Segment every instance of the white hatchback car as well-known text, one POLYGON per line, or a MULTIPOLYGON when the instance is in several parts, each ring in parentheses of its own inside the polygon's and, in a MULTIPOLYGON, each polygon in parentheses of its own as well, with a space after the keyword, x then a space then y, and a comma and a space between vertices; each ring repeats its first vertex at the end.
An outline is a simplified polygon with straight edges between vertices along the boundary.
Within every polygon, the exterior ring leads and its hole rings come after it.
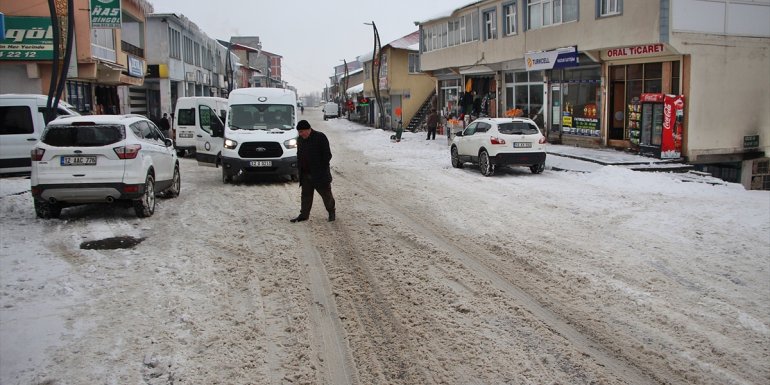
POLYGON ((61 118, 49 123, 32 151, 31 188, 36 214, 41 218, 57 218, 64 207, 82 204, 123 202, 132 205, 138 217, 148 217, 154 213, 156 194, 164 193, 168 197, 178 197, 181 183, 178 159, 171 139, 165 138, 157 126, 145 117, 138 115, 91 115, 61 118))
POLYGON ((546 140, 535 122, 526 118, 481 118, 472 122, 462 131, 456 133, 451 144, 451 162, 454 168, 462 168, 465 162, 477 163, 482 174, 486 176, 493 175, 496 167, 516 165, 530 167, 531 172, 537 174, 544 170, 546 155, 545 148, 546 140))

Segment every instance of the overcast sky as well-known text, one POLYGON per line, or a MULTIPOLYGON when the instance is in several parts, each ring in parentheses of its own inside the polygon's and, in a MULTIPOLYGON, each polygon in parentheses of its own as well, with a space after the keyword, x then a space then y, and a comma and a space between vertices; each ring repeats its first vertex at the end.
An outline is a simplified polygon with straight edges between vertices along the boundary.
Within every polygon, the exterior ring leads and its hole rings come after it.
POLYGON ((349 61, 355 60, 357 56, 371 51, 373 47, 373 29, 364 22, 375 22, 383 45, 417 30, 414 22, 429 19, 474 2, 473 0, 445 0, 441 1, 403 0, 374 1, 368 0, 335 0, 331 1, 293 0, 218 0, 205 2, 184 0, 149 0, 153 5, 156 13, 174 13, 186 16, 211 38, 226 40, 231 36, 259 36, 264 50, 282 56, 282 78, 298 90, 299 95, 320 91, 329 83, 329 77, 333 75, 333 67, 342 63, 342 59, 349 61))

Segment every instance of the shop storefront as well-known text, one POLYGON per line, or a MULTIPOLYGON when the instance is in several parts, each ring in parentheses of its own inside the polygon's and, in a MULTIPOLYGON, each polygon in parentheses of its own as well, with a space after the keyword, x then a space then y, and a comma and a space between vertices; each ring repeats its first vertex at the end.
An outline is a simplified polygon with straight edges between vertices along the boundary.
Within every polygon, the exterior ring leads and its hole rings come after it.
POLYGON ((476 66, 459 72, 464 76, 463 91, 459 98, 460 113, 464 116, 470 116, 472 120, 478 117, 493 117, 497 116, 497 82, 494 69, 484 66, 476 66))
MULTIPOLYGON (((606 65, 607 75, 607 113, 602 115, 607 117, 606 131, 607 135, 606 144, 611 147, 640 151, 643 146, 646 150, 641 152, 647 155, 660 157, 660 146, 663 140, 661 126, 652 126, 650 131, 643 130, 643 125, 652 124, 653 120, 642 121, 644 105, 651 103, 649 97, 643 100, 643 95, 678 95, 682 93, 682 56, 677 54, 666 44, 651 44, 602 50, 600 54, 606 65)), ((650 107, 650 114, 662 108, 650 107)))
MULTIPOLYGON (((596 147, 601 146, 601 126, 600 122, 601 110, 601 66, 596 64, 580 65, 582 66, 563 69, 554 69, 547 72, 551 116, 548 136, 551 141, 555 142, 596 147)), ((581 59, 582 64, 590 61, 581 59)))
POLYGON ((513 117, 518 116, 527 117, 533 119, 541 129, 544 129, 544 94, 543 71, 534 71, 530 72, 522 70, 522 71, 513 71, 504 73, 505 87, 505 110, 500 116, 513 117))

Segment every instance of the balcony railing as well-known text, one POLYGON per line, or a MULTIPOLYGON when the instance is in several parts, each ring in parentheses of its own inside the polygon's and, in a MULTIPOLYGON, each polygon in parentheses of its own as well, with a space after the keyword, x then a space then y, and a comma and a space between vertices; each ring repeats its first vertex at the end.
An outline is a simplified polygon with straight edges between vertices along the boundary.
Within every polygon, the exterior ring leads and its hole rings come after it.
POLYGON ((121 41, 121 48, 123 52, 142 58, 144 58, 144 50, 131 44, 124 41, 121 41))

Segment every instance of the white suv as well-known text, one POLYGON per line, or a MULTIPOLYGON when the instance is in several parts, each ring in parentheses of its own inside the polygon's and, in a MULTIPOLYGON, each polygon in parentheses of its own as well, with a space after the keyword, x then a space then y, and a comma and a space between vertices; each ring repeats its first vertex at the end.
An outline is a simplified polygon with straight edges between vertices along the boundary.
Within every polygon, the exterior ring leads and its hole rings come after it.
POLYGON ((155 195, 162 192, 169 197, 177 197, 180 191, 180 176, 178 159, 171 140, 164 137, 156 125, 142 115, 92 115, 62 118, 50 122, 43 132, 40 139, 32 151, 31 188, 36 213, 39 218, 57 218, 64 207, 82 204, 123 202, 132 205, 138 217, 149 217, 155 212, 155 195))
POLYGON ((529 166, 532 173, 538 174, 544 170, 546 157, 545 146, 547 141, 533 120, 525 118, 481 118, 472 122, 462 131, 456 133, 450 148, 452 165, 456 168, 462 168, 465 162, 477 163, 482 174, 486 176, 493 175, 497 166, 508 166, 512 165, 529 166))

